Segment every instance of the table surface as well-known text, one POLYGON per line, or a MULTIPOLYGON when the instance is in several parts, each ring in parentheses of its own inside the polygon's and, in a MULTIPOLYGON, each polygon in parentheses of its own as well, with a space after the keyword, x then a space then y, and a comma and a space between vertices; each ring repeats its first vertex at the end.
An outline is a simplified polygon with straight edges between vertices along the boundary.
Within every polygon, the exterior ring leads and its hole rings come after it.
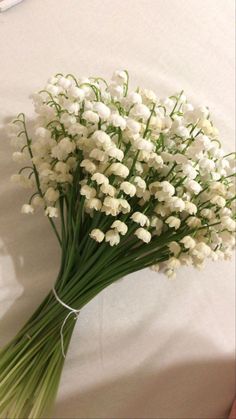
MULTIPOLYGON (((116 68, 128 68, 132 84, 153 88, 161 97, 182 89, 194 103, 209 105, 227 151, 233 150, 234 108, 234 0, 88 0, 83 2, 76 0, 24 0, 21 4, 0 15, 0 253, 0 344, 6 342, 20 327, 53 284, 59 263, 59 255, 53 235, 44 217, 26 217, 20 214, 20 208, 27 198, 27 191, 19 189, 8 180, 17 167, 11 160, 11 150, 5 134, 5 124, 21 110, 32 116, 32 106, 29 95, 43 86, 48 77, 58 72, 69 72, 79 75, 98 75, 109 77, 116 68)), ((226 418, 235 392, 234 371, 234 261, 227 262, 208 263, 204 271, 200 272, 190 268, 181 270, 174 282, 148 270, 131 275, 105 290, 83 309, 79 318, 63 373, 57 401, 53 414, 53 418, 192 418, 226 418)))

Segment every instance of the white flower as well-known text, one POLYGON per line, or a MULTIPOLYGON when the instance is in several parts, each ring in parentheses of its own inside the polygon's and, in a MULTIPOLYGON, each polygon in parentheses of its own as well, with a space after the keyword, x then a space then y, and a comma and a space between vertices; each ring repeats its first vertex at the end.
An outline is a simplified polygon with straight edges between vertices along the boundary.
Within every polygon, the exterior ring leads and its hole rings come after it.
POLYGON ((93 123, 91 124, 95 124, 99 122, 99 115, 96 113, 90 110, 85 111, 82 115, 83 120, 84 119, 88 122, 93 123))
POLYGON ((189 159, 194 161, 198 160, 203 157, 203 152, 201 148, 196 145, 196 143, 192 143, 187 149, 185 153, 186 155, 189 159))
POLYGON ((193 180, 191 180, 186 182, 185 181, 185 185, 187 189, 197 195, 202 189, 201 185, 197 182, 193 180))
POLYGON ((171 216, 167 218, 165 222, 170 226, 168 227, 175 228, 176 231, 180 226, 181 224, 181 222, 177 217, 171 216))
POLYGON ((176 272, 172 269, 166 269, 164 272, 165 275, 170 279, 175 279, 176 275, 176 272))
POLYGON ((64 126, 69 128, 71 125, 72 124, 76 124, 76 117, 73 115, 71 115, 67 113, 63 113, 60 118, 60 121, 64 126))
POLYGON ((204 133, 204 134, 209 135, 212 133, 212 128, 213 128, 210 121, 208 119, 204 118, 200 119, 198 123, 198 127, 202 129, 204 133))
POLYGON ((100 189, 102 193, 109 195, 109 196, 114 197, 116 193, 116 189, 112 185, 104 183, 104 184, 101 185, 100 189))
POLYGON ((209 154, 216 159, 218 159, 222 157, 223 157, 224 153, 224 151, 220 148, 219 147, 218 143, 213 143, 209 151, 209 154))
POLYGON ((146 225, 147 226, 149 226, 150 223, 148 217, 144 214, 140 212, 135 212, 135 214, 134 212, 130 218, 135 222, 139 224, 143 227, 146 225))
POLYGON ((111 124, 115 127, 119 127, 122 131, 123 130, 126 128, 126 121, 123 117, 116 113, 115 113, 111 114, 111 115, 109 120, 111 124))
POLYGON ((173 155, 173 161, 174 161, 178 164, 182 164, 180 165, 186 164, 188 163, 188 159, 185 155, 180 153, 175 153, 177 154, 173 155))
POLYGON ((157 190, 155 194, 154 193, 155 197, 156 199, 157 197, 158 201, 162 202, 164 201, 168 201, 171 196, 171 195, 166 192, 164 192, 161 190, 157 190))
POLYGON ((210 247, 208 246, 203 242, 200 242, 196 244, 192 251, 192 255, 197 257, 199 259, 204 259, 206 257, 210 256, 211 252, 212 252, 210 247))
POLYGON ((120 240, 120 238, 119 233, 115 230, 108 230, 105 235, 105 241, 108 242, 109 242, 110 246, 114 246, 119 244, 120 240))
POLYGON ((192 166, 191 162, 187 162, 189 163, 183 164, 182 169, 183 175, 188 177, 190 179, 195 179, 197 175, 197 173, 196 169, 192 166))
POLYGON ((207 117, 209 114, 209 109, 207 107, 203 106, 197 106, 199 107, 195 108, 194 112, 197 118, 207 118, 207 117))
POLYGON ((178 136, 183 137, 185 139, 189 137, 189 131, 186 127, 182 126, 178 126, 175 130, 175 134, 178 136))
POLYGON ((68 155, 74 151, 76 147, 75 143, 68 138, 67 137, 60 140, 58 144, 52 148, 51 152, 52 156, 58 159, 59 160, 64 160, 68 155))
POLYGON ((222 197, 218 195, 216 195, 209 201, 213 204, 218 206, 222 208, 226 206, 226 200, 222 197))
POLYGON ((120 190, 125 191, 123 192, 131 197, 133 197, 135 195, 136 191, 136 187, 134 185, 127 181, 125 181, 120 184, 120 190))
POLYGON ((64 88, 64 89, 68 89, 71 85, 71 80, 65 77, 61 76, 59 79, 58 84, 60 86, 64 88))
POLYGON ((136 146, 138 150, 142 150, 150 152, 154 150, 155 148, 154 144, 150 141, 147 140, 143 138, 139 138, 135 143, 135 147, 136 146))
POLYGON ((206 172, 209 173, 213 171, 214 171, 215 167, 215 164, 213 160, 207 158, 203 158, 199 160, 199 165, 200 169, 201 169, 206 172))
POLYGON ((126 121, 126 126, 128 130, 134 134, 138 134, 140 132, 141 128, 141 127, 140 123, 139 123, 133 119, 132 118, 128 118, 126 121))
POLYGON ((156 265, 152 265, 150 268, 151 270, 155 272, 159 272, 160 268, 159 264, 154 264, 156 265))
POLYGON ((91 138, 92 138, 98 147, 101 146, 105 149, 109 148, 111 145, 112 144, 110 136, 108 134, 101 130, 96 130, 93 134, 91 138))
MULTIPOLYGON (((54 167, 55 171, 59 173, 65 174, 69 172, 70 168, 68 164, 68 158, 67 163, 60 161, 57 162, 54 167)), ((50 168, 50 165, 47 166, 45 165, 41 166, 40 165, 40 170, 42 167, 49 168, 50 168)))
MULTIPOLYGON (((149 161, 151 157, 151 152, 149 152, 144 150, 140 150, 138 157, 139 160, 146 163, 149 163, 149 161)), ((136 145, 135 143, 134 148, 137 149, 137 144, 136 145)))
POLYGON ((97 148, 94 149, 90 152, 89 157, 94 158, 95 160, 103 162, 106 161, 106 153, 103 151, 97 148))
POLYGON ((129 213, 131 210, 131 208, 127 200, 125 199, 120 198, 118 199, 119 203, 120 211, 124 214, 129 213))
POLYGON ((187 218, 186 222, 189 227, 192 228, 197 228, 201 226, 201 220, 199 218, 195 217, 191 217, 187 218))
POLYGON ((54 174, 52 170, 45 168, 46 169, 41 169, 41 166, 39 169, 39 176, 41 181, 46 183, 49 180, 47 179, 51 179, 51 178, 54 174))
POLYGON ((91 234, 89 234, 92 239, 100 243, 104 240, 105 236, 103 232, 99 229, 94 229, 89 233, 91 234))
POLYGON ((201 216, 210 220, 214 217, 214 211, 212 209, 208 208, 205 208, 200 211, 201 216))
POLYGON ((182 253, 179 257, 179 260, 182 265, 191 266, 193 262, 191 255, 190 255, 186 253, 182 253))
POLYGON ((130 114, 132 116, 136 118, 146 120, 148 119, 150 115, 150 111, 148 107, 146 105, 142 104, 135 104, 133 108, 131 109, 130 114))
POLYGON ((120 163, 112 163, 110 167, 109 168, 109 173, 112 174, 119 176, 123 178, 126 178, 129 174, 129 170, 124 164, 120 163))
POLYGON ((82 102, 84 100, 85 96, 85 91, 82 89, 75 86, 71 86, 69 90, 68 91, 68 95, 74 98, 75 99, 76 99, 80 102, 82 102))
POLYGON ((36 207, 43 207, 45 203, 43 198, 41 196, 37 195, 35 195, 32 199, 32 205, 36 207))
POLYGON ((119 200, 115 198, 108 196, 106 196, 103 202, 102 211, 106 213, 106 215, 110 215, 117 216, 119 213, 119 200))
POLYGON ((193 249, 195 247, 196 243, 194 239, 190 236, 185 236, 184 238, 180 240, 180 243, 184 243, 183 244, 186 249, 193 249))
POLYGON ((136 176, 133 181, 137 187, 141 189, 143 191, 145 191, 146 187, 146 183, 140 176, 136 176))
POLYGON ((166 265, 168 269, 174 270, 179 268, 181 264, 179 260, 180 259, 176 259, 178 258, 172 256, 170 259, 165 262, 165 266, 166 265))
POLYGON ((173 185, 171 185, 168 181, 164 181, 160 183, 160 185, 163 191, 164 192, 171 196, 174 195, 175 191, 175 189, 173 185))
POLYGON ((168 202, 170 206, 171 211, 178 212, 183 212, 181 211, 185 210, 185 203, 182 199, 175 196, 173 198, 172 196, 169 202, 168 200, 168 202))
POLYGON ((34 213, 34 209, 32 205, 28 204, 24 204, 21 209, 21 212, 24 214, 32 214, 34 213))
POLYGON ((97 211, 101 210, 102 206, 102 203, 100 199, 96 198, 91 198, 86 201, 86 207, 93 210, 93 209, 97 211))
POLYGON ((224 207, 225 208, 220 209, 219 214, 221 217, 226 216, 232 216, 232 210, 228 208, 224 207))
POLYGON ((125 99, 125 103, 129 106, 133 105, 134 104, 138 104, 142 103, 142 98, 140 94, 136 92, 130 92, 125 99))
POLYGON ((97 172, 96 174, 95 172, 91 178, 91 180, 95 181, 98 185, 107 185, 109 184, 109 180, 104 174, 100 173, 97 172))
POLYGON ((45 215, 49 217, 49 218, 53 218, 53 217, 57 218, 58 216, 58 209, 55 207, 48 206, 45 211, 45 215))
POLYGON ((150 232, 145 229, 141 227, 137 229, 134 233, 135 236, 138 236, 136 237, 146 243, 149 243, 151 241, 151 237, 152 237, 150 232))
POLYGON ((120 99, 122 97, 123 93, 123 87, 116 84, 117 83, 112 83, 108 86, 108 90, 112 98, 113 97, 115 99, 120 99))
POLYGON ((70 114, 77 114, 80 108, 80 106, 78 102, 68 102, 65 106, 65 107, 69 113, 70 114))
POLYGON ((219 236, 219 241, 223 242, 225 246, 226 243, 228 245, 226 246, 230 246, 234 247, 235 245, 235 235, 232 235, 232 233, 228 231, 223 231, 219 234, 218 238, 219 236))
POLYGON ((154 209, 154 212, 162 217, 165 217, 170 214, 171 211, 170 210, 168 206, 164 203, 165 204, 159 203, 161 204, 156 205, 154 209))
POLYGON ((122 85, 125 83, 126 83, 127 79, 127 73, 125 71, 121 70, 117 70, 113 73, 112 78, 112 80, 116 83, 122 85))
POLYGON ((113 228, 117 230, 121 235, 125 235, 127 233, 128 229, 127 225, 123 222, 119 220, 117 220, 112 223, 111 228, 113 228))
POLYGON ((93 110, 97 113, 102 120, 108 120, 110 116, 111 112, 108 106, 101 102, 95 102, 93 106, 93 110))
POLYGON ((35 135, 41 138, 49 139, 51 136, 50 130, 46 129, 47 128, 41 127, 40 126, 35 129, 35 135))
POLYGON ((86 184, 82 186, 80 192, 81 195, 86 197, 88 199, 94 198, 96 195, 96 189, 89 186, 89 185, 86 184))
POLYGON ((54 189, 54 188, 51 187, 47 189, 44 196, 47 201, 51 203, 55 203, 58 199, 60 195, 59 191, 54 189))
POLYGON ((143 206, 144 204, 150 200, 151 195, 149 191, 147 190, 143 192, 141 196, 141 198, 139 202, 139 205, 143 206))
POLYGON ((155 153, 156 152, 151 152, 150 154, 150 158, 148 160, 148 166, 151 167, 156 168, 154 169, 159 169, 163 167, 163 162, 164 164, 162 157, 155 153))
POLYGON ((76 123, 70 123, 67 129, 68 129, 68 133, 71 135, 79 135, 85 137, 86 137, 88 133, 88 128, 79 123, 75 122, 76 123))
POLYGON ((197 207, 194 203, 187 201, 185 201, 185 211, 192 215, 197 213, 197 207))
POLYGON ((80 164, 80 166, 84 168, 87 172, 93 174, 96 170, 96 166, 92 161, 88 159, 84 159, 80 164))
POLYGON ((178 256, 181 251, 181 247, 180 246, 177 242, 174 241, 170 243, 169 242, 168 246, 172 254, 173 252, 174 256, 178 256))
POLYGON ((225 196, 226 192, 226 188, 225 185, 220 182, 212 182, 209 187, 210 191, 215 193, 219 195, 225 196))
MULTIPOLYGON (((162 120, 161 116, 156 116, 152 116, 150 120, 149 127, 153 129, 156 133, 160 133, 162 129, 162 120)), ((158 115, 158 111, 157 114, 158 115)))
POLYGON ((234 232, 236 229, 236 224, 235 220, 234 220, 228 216, 224 216, 221 218, 221 222, 222 226, 223 227, 230 231, 234 232))
POLYGON ((46 87, 47 91, 53 96, 57 96, 58 92, 59 94, 59 89, 58 87, 54 85, 48 84, 46 87))
POLYGON ((173 196, 175 192, 175 189, 173 185, 171 185, 168 181, 158 182, 158 181, 150 184, 149 187, 150 192, 155 195, 155 197, 162 201, 169 197, 173 196))
POLYGON ((124 157, 124 155, 123 151, 116 147, 111 147, 106 150, 107 155, 110 157, 117 159, 118 161, 122 161, 124 157))
POLYGON ((146 102, 150 102, 155 103, 157 99, 156 96, 156 95, 152 90, 148 89, 141 89, 141 93, 143 98, 145 101, 146 102))
POLYGON ((75 143, 71 140, 69 140, 71 139, 67 137, 60 140, 59 145, 59 146, 61 150, 65 150, 68 154, 72 153, 76 148, 76 147, 75 143))

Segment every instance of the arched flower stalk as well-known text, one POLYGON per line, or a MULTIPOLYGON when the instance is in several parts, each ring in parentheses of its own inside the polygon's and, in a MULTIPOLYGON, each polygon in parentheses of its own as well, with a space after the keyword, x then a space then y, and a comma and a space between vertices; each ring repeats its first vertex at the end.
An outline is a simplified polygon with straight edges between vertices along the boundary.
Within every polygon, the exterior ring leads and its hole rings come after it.
POLYGON ((123 276, 147 267, 163 272, 170 278, 174 277, 177 269, 182 265, 192 265, 201 269, 205 258, 228 259, 235 243, 235 153, 224 153, 221 147, 218 130, 214 127, 207 107, 195 107, 189 103, 182 92, 165 99, 159 99, 153 91, 141 88, 130 90, 128 85, 129 79, 127 71, 116 71, 109 83, 101 78, 78 79, 71 75, 58 74, 50 79, 44 89, 33 96, 36 115, 29 135, 24 114, 19 114, 8 129, 12 144, 16 149, 12 158, 23 166, 12 178, 21 185, 32 190, 28 202, 22 206, 22 213, 37 216, 37 211, 44 211, 51 225, 61 251, 61 264, 55 286, 19 333, 0 353, 0 413, 10 418, 40 418, 51 406, 55 398, 64 362, 77 317, 76 313, 102 290, 123 276))

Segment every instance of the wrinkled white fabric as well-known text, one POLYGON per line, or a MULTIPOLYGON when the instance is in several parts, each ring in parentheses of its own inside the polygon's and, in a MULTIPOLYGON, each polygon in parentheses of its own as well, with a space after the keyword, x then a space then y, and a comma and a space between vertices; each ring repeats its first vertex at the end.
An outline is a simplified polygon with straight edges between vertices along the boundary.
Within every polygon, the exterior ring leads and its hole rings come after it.
POLYGON ((20 3, 23 0, 0 0, 0 12, 3 12, 16 5, 20 3))
MULTIPOLYGON (((0 346, 14 335, 54 283, 59 263, 59 252, 49 225, 44 216, 25 216, 19 213, 21 205, 26 202, 27 192, 10 183, 9 177, 17 167, 11 160, 11 151, 4 132, 4 124, 20 111, 32 115, 32 103, 27 97, 34 91, 42 87, 47 78, 57 72, 69 72, 81 75, 98 75, 109 77, 116 68, 129 69, 132 86, 140 85, 153 88, 161 97, 182 89, 194 103, 209 105, 215 122, 219 128, 227 151, 233 150, 234 104, 234 47, 233 43, 234 17, 234 0, 66 0, 26 0, 0 16, 0 261, 0 346)), ((66 361, 56 405, 51 418, 206 418, 226 418, 234 393, 234 261, 210 263, 202 273, 189 268, 179 272, 176 280, 170 281, 161 275, 146 270, 136 273, 105 290, 81 312, 66 361)))

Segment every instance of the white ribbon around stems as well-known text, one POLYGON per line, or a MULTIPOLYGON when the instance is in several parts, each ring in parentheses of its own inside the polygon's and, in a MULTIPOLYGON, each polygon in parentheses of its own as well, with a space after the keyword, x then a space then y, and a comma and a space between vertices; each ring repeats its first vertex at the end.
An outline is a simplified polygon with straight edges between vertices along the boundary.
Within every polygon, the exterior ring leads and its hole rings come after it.
POLYGON ((75 309, 71 307, 62 301, 59 297, 54 287, 53 288, 53 292, 56 299, 61 305, 69 310, 69 312, 66 316, 64 320, 60 329, 61 342, 61 346, 62 354, 64 358, 66 357, 64 349, 64 341, 63 330, 66 323, 71 314, 75 314, 75 319, 77 319, 80 312, 80 310, 75 309))

